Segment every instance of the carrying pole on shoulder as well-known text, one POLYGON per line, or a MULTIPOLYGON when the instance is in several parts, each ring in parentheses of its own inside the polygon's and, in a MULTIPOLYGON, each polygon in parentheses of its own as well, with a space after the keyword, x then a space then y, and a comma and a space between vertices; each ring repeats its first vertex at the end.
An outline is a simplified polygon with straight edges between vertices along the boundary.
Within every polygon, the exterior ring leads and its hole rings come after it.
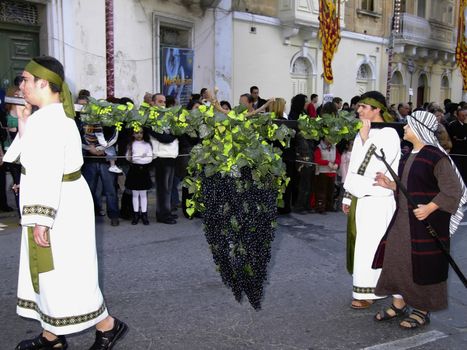
MULTIPOLYGON (((426 228, 427 232, 435 241, 438 247, 443 253, 447 259, 449 263, 467 289, 467 280, 466 278, 452 257, 442 241, 440 239, 437 233, 428 221, 426 220, 421 220, 426 228)), ((387 162, 383 149, 380 149, 381 155, 379 155, 375 152, 374 154, 377 159, 383 162, 396 183, 399 190, 403 193, 407 200, 415 209, 419 206, 415 201, 409 194, 407 189, 402 183, 400 179, 391 167, 387 162)))

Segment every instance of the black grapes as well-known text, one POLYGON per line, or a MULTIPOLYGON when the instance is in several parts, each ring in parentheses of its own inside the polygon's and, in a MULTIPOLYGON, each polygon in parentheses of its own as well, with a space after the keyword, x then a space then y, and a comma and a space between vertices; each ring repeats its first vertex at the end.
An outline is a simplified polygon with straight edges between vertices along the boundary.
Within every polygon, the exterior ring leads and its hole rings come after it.
POLYGON ((236 300, 240 302, 244 292, 252 306, 256 309, 260 309, 263 292, 263 284, 267 276, 267 266, 271 256, 271 244, 274 238, 274 223, 277 218, 277 189, 272 186, 273 178, 268 181, 271 185, 265 184, 265 188, 259 188, 253 181, 250 168, 244 167, 241 171, 241 178, 235 178, 218 174, 208 177, 202 175, 202 189, 201 200, 205 206, 204 217, 204 228, 207 241, 211 249, 214 261, 221 275, 222 280, 232 291, 236 300))

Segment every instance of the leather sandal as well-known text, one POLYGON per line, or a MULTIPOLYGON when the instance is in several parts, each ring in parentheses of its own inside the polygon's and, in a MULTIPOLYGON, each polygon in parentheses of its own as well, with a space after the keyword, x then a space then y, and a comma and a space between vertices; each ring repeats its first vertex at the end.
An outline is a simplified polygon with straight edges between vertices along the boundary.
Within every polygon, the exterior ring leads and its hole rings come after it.
POLYGON ((116 342, 122 338, 126 333, 129 327, 123 322, 114 317, 114 326, 111 330, 107 331, 100 331, 96 330, 96 336, 95 341, 89 350, 108 350, 112 349, 116 342))
POLYGON ((68 345, 65 336, 60 335, 55 339, 50 341, 45 338, 41 333, 35 338, 21 341, 16 347, 15 350, 48 350, 67 349, 68 345))
POLYGON ((405 305, 401 308, 397 308, 393 303, 389 308, 380 310, 380 311, 375 314, 374 319, 379 322, 380 321, 384 321, 403 316, 407 314, 409 310, 407 305, 405 305))
POLYGON ((370 306, 374 304, 374 300, 363 300, 353 299, 351 304, 351 308, 354 309, 366 309, 370 307, 370 306))
POLYGON ((406 318, 399 324, 401 328, 410 330, 412 329, 416 329, 426 325, 430 323, 430 312, 427 312, 426 314, 419 310, 415 309, 413 309, 409 316, 406 318), (409 326, 407 326, 403 325, 404 322, 409 324, 409 326))

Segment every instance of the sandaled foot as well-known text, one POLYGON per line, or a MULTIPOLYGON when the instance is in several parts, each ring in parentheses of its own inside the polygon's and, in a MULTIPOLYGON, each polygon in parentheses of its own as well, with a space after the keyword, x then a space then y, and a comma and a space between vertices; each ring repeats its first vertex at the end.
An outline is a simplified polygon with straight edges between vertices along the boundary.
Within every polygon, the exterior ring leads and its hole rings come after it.
POLYGON ((375 314, 374 319, 377 321, 384 321, 406 315, 408 313, 408 309, 407 305, 405 305, 401 308, 397 308, 393 303, 389 308, 385 309, 383 309, 375 314))
POLYGON ((55 339, 50 341, 45 338, 41 333, 40 335, 35 338, 21 341, 16 347, 15 350, 44 350, 67 349, 68 345, 65 336, 59 336, 55 339))
POLYGON ((373 305, 375 301, 373 300, 361 300, 353 299, 351 306, 352 309, 366 309, 373 305))
POLYGON ((89 350, 108 350, 112 349, 116 342, 120 340, 124 336, 128 330, 128 326, 123 322, 114 317, 114 326, 111 330, 107 331, 100 331, 96 330, 96 337, 94 343, 89 350))
POLYGON ((425 313, 419 310, 415 309, 413 309, 409 316, 403 320, 400 324, 400 327, 404 329, 415 329, 426 325, 430 323, 430 314, 429 312, 425 313))

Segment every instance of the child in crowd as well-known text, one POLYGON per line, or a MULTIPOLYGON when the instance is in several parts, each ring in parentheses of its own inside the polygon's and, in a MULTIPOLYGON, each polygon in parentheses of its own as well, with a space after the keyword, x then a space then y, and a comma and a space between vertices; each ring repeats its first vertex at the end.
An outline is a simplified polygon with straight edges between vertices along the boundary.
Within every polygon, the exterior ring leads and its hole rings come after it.
POLYGON ((102 150, 104 151, 106 155, 106 159, 110 164, 109 171, 118 174, 120 174, 124 172, 116 165, 116 161, 117 157, 116 149, 114 146, 110 145, 110 142, 107 142, 104 136, 104 132, 96 131, 99 129, 94 129, 94 132, 99 146, 96 147, 96 150, 102 150))
MULTIPOLYGON (((96 150, 100 151, 104 151, 106 155, 106 159, 110 164, 109 171, 118 174, 124 173, 116 164, 116 155, 117 157, 116 149, 113 145, 117 140, 118 135, 114 135, 108 143, 105 137, 102 126, 99 124, 92 124, 94 125, 87 124, 84 129, 85 133, 84 138, 87 144, 95 146, 96 150)), ((90 95, 89 91, 82 89, 79 93, 76 101, 78 105, 79 104, 83 105, 87 104, 89 99, 90 95)))
POLYGON ((314 155, 315 162, 317 165, 316 173, 317 177, 315 194, 316 202, 316 211, 321 214, 323 214, 327 211, 333 211, 333 196, 337 171, 338 168, 341 162, 341 157, 335 146, 325 139, 323 139, 315 150, 314 155))
POLYGON ((143 128, 137 131, 134 131, 129 144, 126 156, 127 160, 130 162, 130 166, 125 183, 125 188, 132 190, 134 215, 131 224, 136 225, 140 218, 145 226, 149 224, 147 213, 147 190, 151 188, 152 184, 149 171, 152 160, 152 147, 149 139, 149 135, 145 134, 143 128))

